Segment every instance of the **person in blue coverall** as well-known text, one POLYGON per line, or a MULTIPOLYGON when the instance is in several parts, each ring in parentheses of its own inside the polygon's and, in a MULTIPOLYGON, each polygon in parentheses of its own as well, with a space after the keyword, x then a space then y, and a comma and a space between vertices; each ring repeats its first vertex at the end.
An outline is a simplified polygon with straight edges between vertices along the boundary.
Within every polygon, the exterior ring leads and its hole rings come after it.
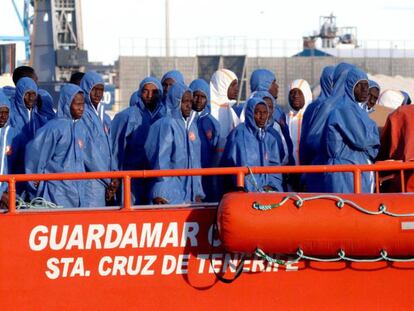
MULTIPOLYGON (((84 97, 83 92, 78 86, 71 84, 67 84, 62 87, 58 104, 57 118, 50 121, 36 133, 35 137, 28 145, 26 149, 26 174, 58 173, 77 172, 81 173, 85 172, 84 163, 85 129, 83 123, 79 121, 84 111, 84 97)), ((91 191, 85 188, 85 182, 82 180, 51 180, 38 183, 29 182, 30 186, 36 191, 36 195, 65 208, 81 207, 85 205, 85 191, 91 191)))
POLYGON ((375 111, 375 106, 377 103, 380 93, 380 87, 378 83, 373 80, 369 80, 369 96, 366 105, 366 109, 368 113, 371 113, 375 111))
POLYGON ((173 84, 178 83, 185 84, 184 79, 184 78, 181 72, 177 70, 173 70, 166 72, 161 79, 161 83, 163 88, 163 100, 164 104, 165 102, 169 89, 173 84))
MULTIPOLYGON (((333 75, 333 89, 331 95, 324 100, 321 100, 314 110, 310 118, 311 122, 306 124, 306 136, 304 136, 305 145, 303 147, 301 156, 304 160, 303 165, 321 165, 326 163, 327 159, 326 149, 322 138, 328 117, 330 113, 334 108, 342 99, 345 93, 345 82, 348 73, 351 69, 356 68, 354 65, 346 63, 340 63, 335 68, 333 75)), ((304 180, 305 186, 305 190, 309 192, 324 192, 324 173, 320 173, 316 174, 306 174, 304 180)))
MULTIPOLYGON (((278 143, 274 136, 269 133, 269 111, 264 99, 257 97, 252 97, 247 101, 245 113, 246 118, 245 122, 239 125, 230 133, 223 156, 222 162, 223 166, 235 167, 244 166, 277 166, 281 165, 281 160, 278 143)), ((245 187, 247 191, 283 191, 281 174, 255 174, 245 176, 245 187)))
MULTIPOLYGON (((85 167, 87 172, 107 171, 111 171, 115 170, 115 162, 113 158, 111 143, 109 135, 110 118, 104 111, 103 104, 100 103, 102 99, 104 90, 104 82, 101 76, 93 70, 85 73, 81 81, 80 85, 85 95, 85 106, 83 115, 80 121, 87 130, 87 143, 84 148, 85 158, 85 167)), ((87 207, 101 207, 106 205, 106 198, 107 188, 111 193, 115 193, 119 184, 117 180, 103 179, 97 180, 86 180, 85 185, 88 190, 85 197, 87 207)))
MULTIPOLYGON (((307 145, 308 139, 308 134, 313 125, 314 119, 318 112, 319 108, 324 102, 328 98, 332 95, 333 87, 333 77, 335 66, 326 66, 323 70, 320 79, 320 93, 317 99, 312 102, 307 108, 303 116, 301 137, 300 146, 300 163, 303 165, 311 165, 311 160, 315 157, 315 153, 319 153, 319 148, 313 149, 317 146, 307 145)), ((322 131, 323 128, 318 130, 322 131)))
MULTIPOLYGON (((181 83, 175 83, 169 90, 166 101, 169 110, 169 114, 156 122, 151 126, 145 146, 145 151, 150 164, 151 169, 157 170, 162 169, 188 169, 201 167, 200 159, 201 143, 196 124, 190 118, 193 102, 191 89, 181 83)), ((200 202, 205 197, 200 176, 182 176, 178 177, 164 177, 158 178, 154 181, 150 194, 151 202, 155 204, 176 204, 196 202, 200 202)))
MULTIPOLYGON (((368 99, 368 93, 369 87, 367 74, 359 69, 353 67, 348 74, 345 83, 345 95, 336 105, 329 115, 324 131, 323 140, 326 143, 328 159, 326 165, 347 164, 372 164, 377 156, 379 150, 380 144, 378 129, 376 123, 370 119, 367 112, 363 106, 368 99)), ((326 173, 325 178, 325 192, 344 193, 352 193, 354 190, 353 173, 326 173)), ((369 172, 362 173, 362 192, 369 193, 373 192, 375 183, 373 173, 369 172)))
POLYGON ((287 157, 288 161, 283 164, 293 165, 295 164, 293 156, 293 144, 290 136, 289 129, 287 122, 286 115, 283 111, 280 106, 277 102, 279 87, 276 80, 276 75, 272 71, 265 69, 256 69, 252 74, 250 80, 250 88, 252 93, 260 91, 267 91, 273 96, 275 103, 272 117, 275 122, 273 126, 280 134, 283 138, 284 149, 287 150, 287 157))
MULTIPOLYGON (((144 145, 151 125, 160 118, 166 115, 166 107, 161 103, 162 93, 162 87, 159 81, 155 78, 151 77, 146 77, 140 84, 139 90, 132 95, 130 101, 130 107, 118 113, 112 121, 110 130, 114 157, 118 170, 142 170, 149 169, 149 164, 145 154, 144 145)), ((132 196, 134 204, 148 204, 148 191, 147 182, 143 179, 132 179, 131 186, 132 196)))
MULTIPOLYGON (((197 126, 201 144, 201 168, 208 168, 212 167, 215 150, 218 144, 220 132, 220 125, 216 119, 210 114, 210 88, 208 83, 202 79, 196 79, 189 86, 193 94, 193 103, 192 108, 197 126)), ((203 176, 202 179, 203 189, 206 195, 206 201, 209 202, 214 200, 215 195, 214 185, 211 176, 203 176)))
POLYGON ((38 88, 37 106, 38 112, 40 116, 47 120, 46 122, 56 117, 56 115, 54 109, 54 104, 53 99, 49 92, 46 91, 46 90, 38 88))
MULTIPOLYGON (((9 118, 11 111, 11 106, 8 98, 0 88, 0 174, 5 175, 9 174, 13 171, 11 167, 15 164, 16 138, 15 140, 16 133, 13 127, 10 126, 9 118)), ((1 200, 0 205, 1 208, 8 208, 8 182, 0 182, 0 196, 1 200)))

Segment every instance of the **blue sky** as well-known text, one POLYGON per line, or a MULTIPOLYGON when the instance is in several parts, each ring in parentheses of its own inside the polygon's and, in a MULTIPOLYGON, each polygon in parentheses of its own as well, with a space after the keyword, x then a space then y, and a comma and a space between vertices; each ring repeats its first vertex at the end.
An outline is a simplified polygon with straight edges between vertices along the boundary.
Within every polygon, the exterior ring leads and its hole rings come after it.
MULTIPOLYGON (((171 38, 221 37, 232 36, 255 38, 299 39, 319 28, 319 15, 328 15, 332 12, 336 15, 338 26, 356 26, 358 30, 358 38, 366 40, 410 40, 414 42, 414 32, 410 23, 414 18, 414 0, 391 0, 363 1, 359 0, 335 1, 294 1, 256 0, 252 1, 232 0, 170 0, 171 38)), ((108 63, 117 59, 119 52, 119 40, 126 37, 153 38, 164 38, 164 0, 82 0, 83 27, 85 47, 89 52, 89 59, 108 63)), ((19 35, 21 31, 10 0, 0 0, 0 35, 19 35)), ((20 47, 19 58, 23 55, 20 47)))

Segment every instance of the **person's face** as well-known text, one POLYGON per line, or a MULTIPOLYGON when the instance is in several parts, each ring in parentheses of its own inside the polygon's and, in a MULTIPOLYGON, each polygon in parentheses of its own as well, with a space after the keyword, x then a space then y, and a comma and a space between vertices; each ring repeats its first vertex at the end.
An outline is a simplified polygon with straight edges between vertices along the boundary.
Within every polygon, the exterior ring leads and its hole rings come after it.
POLYGON ((3 126, 7 123, 9 116, 9 108, 5 107, 0 107, 0 128, 5 127, 3 126))
POLYGON ((102 84, 98 84, 93 87, 90 93, 90 98, 93 105, 96 106, 100 103, 103 97, 104 91, 104 85, 102 84))
POLYGON ((158 98, 159 94, 158 89, 154 84, 150 83, 144 85, 141 94, 141 98, 143 101, 146 107, 153 107, 156 105, 158 98))
POLYGON ((193 98, 191 92, 188 91, 184 93, 181 100, 181 111, 182 115, 184 118, 188 118, 190 116, 192 108, 193 100, 193 98))
POLYGON ((271 85, 268 91, 269 91, 269 92, 276 100, 278 97, 278 93, 279 87, 276 81, 277 80, 274 80, 271 85))
POLYGON ((199 91, 195 91, 193 94, 193 102, 192 109, 197 112, 199 112, 203 111, 207 103, 207 97, 203 92, 199 91))
POLYGON ((271 98, 265 97, 264 100, 268 108, 269 115, 269 119, 271 119, 273 114, 274 110, 273 102, 271 98))
POLYGON ((375 106, 379 96, 379 89, 377 87, 373 87, 369 89, 369 95, 367 105, 370 109, 375 106))
POLYGON ((236 100, 238 96, 238 83, 237 79, 236 79, 232 81, 232 82, 228 88, 227 93, 227 97, 231 100, 236 100))
POLYGON ((37 95, 36 92, 32 91, 29 91, 24 94, 24 103, 27 109, 32 109, 35 104, 37 99, 37 95))
POLYGON ((169 78, 165 79, 162 83, 164 97, 166 97, 168 93, 169 88, 175 83, 175 80, 171 78, 169 78))
POLYGON ((289 93, 289 101, 290 105, 294 110, 298 111, 304 107, 305 101, 304 96, 301 90, 297 88, 293 88, 289 93))
POLYGON ((269 116, 269 112, 267 107, 266 104, 262 103, 260 103, 256 105, 254 111, 254 119, 256 124, 259 128, 263 128, 266 126, 269 116))
POLYGON ((366 102, 368 100, 369 92, 369 85, 367 80, 361 80, 363 81, 359 81, 354 88, 354 95, 357 102, 362 103, 366 102))
POLYGON ((70 108, 70 112, 73 119, 76 120, 80 119, 82 117, 84 110, 84 97, 82 93, 77 93, 72 101, 70 108))

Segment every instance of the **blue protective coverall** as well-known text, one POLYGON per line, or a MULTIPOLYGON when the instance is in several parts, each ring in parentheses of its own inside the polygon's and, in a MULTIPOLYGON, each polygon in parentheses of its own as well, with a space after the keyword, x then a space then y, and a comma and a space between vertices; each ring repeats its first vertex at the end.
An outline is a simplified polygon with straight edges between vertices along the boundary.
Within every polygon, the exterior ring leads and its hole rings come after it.
MULTIPOLYGON (((304 138, 305 144, 302 150, 302 158, 304 158, 303 164, 308 165, 320 165, 326 163, 327 159, 326 148, 326 142, 322 140, 322 137, 326 123, 330 113, 333 109, 342 99, 345 93, 345 81, 348 73, 351 69, 356 68, 354 65, 346 63, 340 63, 335 68, 333 75, 333 89, 330 97, 320 101, 309 117, 310 122, 306 124, 306 138, 304 138), (309 155, 304 156, 304 153, 309 155)), ((319 173, 317 174, 306 174, 304 178, 303 178, 306 185, 306 191, 311 192, 324 192, 324 173, 319 173)))
MULTIPOLYGON (((380 145, 379 135, 377 126, 375 122, 369 118, 368 114, 355 99, 354 89, 358 82, 368 79, 367 75, 359 69, 355 68, 350 70, 347 76, 345 84, 345 95, 336 105, 329 115, 323 134, 323 139, 327 147, 327 154, 328 158, 326 164, 330 165, 343 164, 372 164, 378 153, 380 145)), ((325 192, 347 193, 354 192, 353 173, 326 173, 325 178, 325 192)), ((369 193, 374 191, 374 174, 370 172, 366 172, 362 174, 362 192, 369 193)))
MULTIPOLYGON (((13 165, 15 165, 16 158, 15 158, 17 147, 16 137, 16 132, 14 128, 10 124, 9 120, 0 130, 0 175, 5 175, 13 173, 13 165)), ((11 106, 10 102, 8 98, 0 88, 0 108, 5 107, 9 109, 9 119, 10 121, 11 110, 11 106)), ((8 187, 8 182, 0 182, 0 199, 3 192, 7 191, 8 187)))
MULTIPOLYGON (((98 85, 105 85, 102 78, 98 73, 91 71, 87 71, 82 79, 80 85, 85 95, 85 108, 81 121, 87 130, 87 135, 86 144, 84 149, 85 165, 86 172, 109 171, 115 170, 115 162, 113 158, 111 143, 109 135, 109 128, 99 113, 99 109, 103 104, 98 105, 98 109, 95 108, 91 101, 90 94, 93 88, 98 85)), ((106 189, 110 183, 110 179, 102 179, 96 180, 86 180, 85 185, 88 190, 85 195, 86 203, 86 207, 102 207, 106 205, 105 196, 106 189)), ((108 118, 110 116, 104 115, 108 118)))
MULTIPOLYGON (((251 167, 256 166, 281 166, 281 160, 278 143, 274 135, 269 132, 269 125, 263 129, 258 128, 254 119, 254 112, 256 105, 261 104, 266 105, 263 99, 259 97, 251 97, 246 104, 246 118, 245 122, 239 125, 230 133, 223 156, 222 162, 222 166, 231 167, 247 166, 251 167)), ((281 174, 255 174, 245 176, 245 188, 249 191, 264 191, 263 186, 270 186, 277 191, 283 191, 281 174)))
MULTIPOLYGON (((207 97, 207 102, 203 111, 196 113, 194 122, 196 122, 201 145, 201 168, 210 168, 213 164, 213 158, 215 154, 215 150, 218 146, 220 131, 220 125, 216 119, 210 114, 210 88, 208 83, 202 79, 196 79, 189 86, 193 94, 197 91, 201 92, 207 97)), ((215 188, 215 184, 212 176, 203 176, 202 181, 203 189, 206 195, 206 202, 214 201, 216 192, 215 188)))
MULTIPOLYGON (((149 161, 151 169, 157 170, 162 169, 180 169, 201 168, 201 142, 195 122, 191 122, 190 118, 184 119, 181 110, 181 100, 186 91, 192 92, 188 87, 181 83, 175 83, 169 90, 166 101, 169 111, 169 115, 157 121, 151 126, 145 146, 145 151, 149 161)), ((158 197, 167 200, 169 204, 173 204, 188 203, 196 201, 196 197, 203 198, 205 197, 200 176, 181 176, 179 177, 162 177, 154 181, 150 194, 151 200, 158 197)))
MULTIPOLYGON (((288 151, 288 165, 294 165, 293 150, 293 144, 290 135, 289 131, 289 127, 287 123, 286 115, 280 106, 275 98, 274 103, 273 119, 279 126, 284 139, 284 143, 288 151)), ((270 88, 272 83, 276 80, 276 75, 272 71, 265 69, 256 69, 252 74, 250 80, 250 88, 252 93, 260 91, 264 91, 268 92, 270 88)))
POLYGON ((302 128, 300 146, 300 163, 303 165, 311 165, 312 160, 319 151, 319 149, 314 150, 311 145, 307 146, 308 138, 308 134, 313 125, 314 119, 317 116, 320 105, 325 101, 332 95, 333 87, 333 77, 335 66, 326 66, 323 70, 320 79, 320 87, 321 89, 320 94, 317 99, 310 104, 305 111, 302 122, 302 128))
MULTIPOLYGON (((85 134, 86 130, 82 122, 73 119, 70 112, 70 108, 72 101, 77 93, 84 93, 79 87, 73 84, 67 84, 62 87, 58 104, 58 108, 57 117, 49 122, 37 132, 35 137, 28 145, 26 149, 26 174, 32 174, 55 173, 78 172, 80 173, 85 172, 84 163, 84 156, 83 149, 85 145, 85 134)), ((36 191, 36 195, 63 207, 69 208, 85 206, 85 191, 88 191, 83 180, 63 180, 59 181, 44 181, 40 182, 37 188, 30 182, 30 186, 36 191)))
POLYGON ((38 111, 39 115, 45 118, 47 119, 45 120, 50 120, 56 117, 56 113, 53 109, 54 105, 52 95, 51 97, 50 93, 43 89, 38 89, 38 95, 40 98, 42 103, 41 107, 38 111))
MULTIPOLYGON (((155 78, 151 77, 146 77, 140 84, 139 90, 131 96, 130 103, 130 107, 118 113, 112 121, 110 133, 111 135, 113 153, 116 165, 119 170, 142 170, 149 169, 149 164, 145 152, 144 147, 150 127, 156 121, 166 115, 166 107, 161 103, 162 91, 162 87, 159 81, 155 78), (159 92, 158 105, 152 113, 145 105, 141 98, 141 94, 143 87, 147 84, 152 84, 156 86, 159 92)), ((147 182, 142 179, 133 179, 131 183, 131 188, 134 204, 148 204, 148 191, 147 182)))

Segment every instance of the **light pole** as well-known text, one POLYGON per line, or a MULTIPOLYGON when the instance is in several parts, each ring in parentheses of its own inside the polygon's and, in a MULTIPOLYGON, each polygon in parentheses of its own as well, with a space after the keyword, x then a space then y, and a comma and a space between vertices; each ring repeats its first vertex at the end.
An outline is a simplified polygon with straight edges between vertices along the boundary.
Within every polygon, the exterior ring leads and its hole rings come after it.
POLYGON ((166 43, 165 41, 166 51, 166 57, 170 57, 170 36, 169 17, 169 0, 165 0, 165 37, 166 43))

